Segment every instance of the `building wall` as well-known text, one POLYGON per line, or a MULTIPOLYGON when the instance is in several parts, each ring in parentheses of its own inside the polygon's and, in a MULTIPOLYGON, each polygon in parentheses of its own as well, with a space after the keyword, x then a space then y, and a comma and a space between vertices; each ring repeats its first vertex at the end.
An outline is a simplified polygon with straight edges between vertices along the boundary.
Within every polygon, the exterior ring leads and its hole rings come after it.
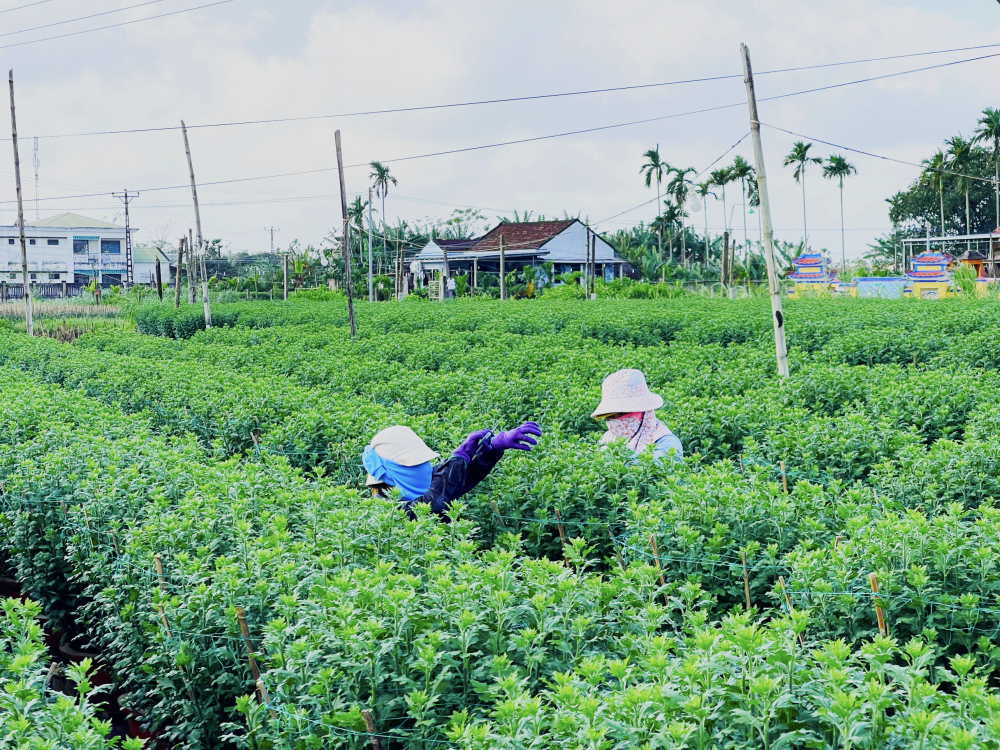
MULTIPOLYGON (((33 282, 37 284, 75 284, 76 274, 85 274, 89 277, 95 268, 99 274, 126 274, 125 241, 125 228, 63 228, 26 226, 25 233, 29 275, 34 274, 33 282), (120 252, 116 254, 102 251, 102 241, 117 242, 120 252), (86 243, 87 253, 74 253, 74 239, 81 243, 86 243)), ((0 230, 0 281, 20 285, 22 280, 21 252, 18 226, 2 226, 0 230)))
MULTIPOLYGON (((580 222, 575 222, 563 232, 550 240, 540 249, 548 251, 547 260, 557 263, 586 263, 588 259, 587 234, 587 228, 580 222)), ((614 260, 615 256, 613 247, 598 235, 596 243, 596 258, 598 262, 614 260)))

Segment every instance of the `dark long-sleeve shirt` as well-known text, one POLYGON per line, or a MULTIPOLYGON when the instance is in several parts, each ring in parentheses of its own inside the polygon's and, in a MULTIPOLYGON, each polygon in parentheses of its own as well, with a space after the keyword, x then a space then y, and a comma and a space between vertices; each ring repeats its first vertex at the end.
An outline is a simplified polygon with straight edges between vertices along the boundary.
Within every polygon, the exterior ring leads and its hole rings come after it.
POLYGON ((427 502, 434 513, 441 515, 445 514, 453 501, 468 493, 485 478, 505 453, 500 450, 488 450, 477 456, 468 464, 462 458, 453 456, 435 467, 433 471, 430 488, 425 494, 405 504, 408 510, 414 503, 427 502))

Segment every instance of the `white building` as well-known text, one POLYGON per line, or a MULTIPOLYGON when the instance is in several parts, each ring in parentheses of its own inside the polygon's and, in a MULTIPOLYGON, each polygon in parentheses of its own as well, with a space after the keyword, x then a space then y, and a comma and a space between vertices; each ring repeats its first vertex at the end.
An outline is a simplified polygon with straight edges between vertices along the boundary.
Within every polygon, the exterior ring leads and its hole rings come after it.
POLYGON ((617 256, 612 246, 578 220, 573 220, 513 223, 504 221, 479 239, 463 240, 432 240, 422 249, 417 257, 425 272, 441 271, 443 263, 443 249, 447 250, 449 269, 452 273, 466 271, 499 271, 499 246, 501 235, 504 242, 505 270, 509 272, 526 265, 534 266, 552 261, 554 274, 585 270, 588 259, 588 242, 594 237, 597 273, 609 281, 620 274, 625 261, 617 256))
MULTIPOLYGON (((74 290, 90 283, 96 275, 100 284, 105 287, 119 285, 127 281, 125 227, 71 213, 63 214, 25 224, 28 270, 31 284, 38 286, 42 296, 56 296, 68 288, 74 290)), ((0 280, 10 287, 19 288, 23 285, 19 231, 17 226, 0 227, 0 246, 3 250, 0 260, 0 280)), ((169 278, 170 259, 164 254, 151 248, 133 248, 133 283, 152 283, 155 279, 155 260, 160 257, 164 284, 169 278)), ((132 228, 133 241, 137 229, 132 228)))

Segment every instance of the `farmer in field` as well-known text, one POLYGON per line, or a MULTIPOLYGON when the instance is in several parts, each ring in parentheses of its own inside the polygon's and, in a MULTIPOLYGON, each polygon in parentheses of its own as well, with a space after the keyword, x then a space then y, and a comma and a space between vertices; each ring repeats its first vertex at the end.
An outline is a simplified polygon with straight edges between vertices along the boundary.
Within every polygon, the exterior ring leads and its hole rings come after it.
POLYGON ((635 369, 622 369, 606 377, 602 384, 602 400, 591 416, 605 421, 606 431, 600 440, 601 445, 623 440, 636 455, 650 447, 654 458, 658 459, 669 455, 674 450, 673 460, 679 460, 683 455, 682 444, 676 435, 656 417, 655 410, 663 406, 663 398, 649 390, 643 373, 635 369))
POLYGON ((443 515, 447 512, 452 502, 466 494, 482 481, 508 450, 530 451, 538 442, 534 439, 542 435, 541 427, 533 422, 528 422, 512 430, 494 434, 491 430, 485 429, 470 433, 449 459, 432 468, 431 461, 441 455, 429 448, 413 430, 405 426, 392 426, 377 433, 363 452, 362 461, 369 474, 367 484, 375 494, 381 494, 389 487, 398 488, 402 495, 405 509, 409 511, 415 503, 427 503, 435 514, 443 515))

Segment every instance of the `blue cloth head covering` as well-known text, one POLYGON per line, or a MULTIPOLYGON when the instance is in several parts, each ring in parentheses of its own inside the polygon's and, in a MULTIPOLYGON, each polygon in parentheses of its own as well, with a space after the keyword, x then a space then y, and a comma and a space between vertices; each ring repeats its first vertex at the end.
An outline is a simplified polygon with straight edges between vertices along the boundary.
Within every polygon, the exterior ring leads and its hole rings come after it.
POLYGON ((370 445, 364 449, 362 460, 365 467, 369 474, 385 484, 398 488, 405 500, 412 501, 424 495, 430 488, 432 473, 432 467, 429 461, 413 466, 405 466, 386 459, 379 455, 370 445))

